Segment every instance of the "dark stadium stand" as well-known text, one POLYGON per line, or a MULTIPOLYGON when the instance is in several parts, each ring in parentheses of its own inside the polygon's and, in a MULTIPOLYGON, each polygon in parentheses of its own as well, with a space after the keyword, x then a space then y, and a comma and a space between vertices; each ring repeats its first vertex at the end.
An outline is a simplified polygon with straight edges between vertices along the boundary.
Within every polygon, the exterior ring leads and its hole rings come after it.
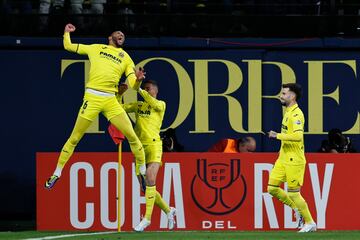
POLYGON ((49 10, 49 14, 39 14, 39 2, 22 0, 16 1, 8 1, 2 0, 0 21, 4 23, 0 35, 33 36, 57 36, 67 22, 78 23, 78 34, 85 36, 102 36, 117 28, 121 28, 129 36, 174 36, 183 37, 187 36, 210 37, 296 37, 343 36, 358 36, 360 32, 360 18, 359 14, 360 8, 360 3, 356 1, 338 0, 323 1, 319 0, 308 0, 304 1, 296 0, 287 1, 283 0, 237 0, 212 1, 208 0, 186 1, 142 1, 120 0, 108 0, 104 7, 104 14, 91 14, 91 1, 87 0, 83 3, 83 14, 72 14, 70 6, 72 0, 64 1, 62 6, 52 4, 49 10))

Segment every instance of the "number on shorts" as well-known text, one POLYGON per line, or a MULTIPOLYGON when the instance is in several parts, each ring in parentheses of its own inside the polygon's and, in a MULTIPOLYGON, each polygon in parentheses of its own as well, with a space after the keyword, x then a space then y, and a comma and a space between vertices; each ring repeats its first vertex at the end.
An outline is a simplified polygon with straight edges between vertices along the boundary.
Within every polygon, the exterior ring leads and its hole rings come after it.
POLYGON ((87 108, 87 105, 88 101, 85 101, 82 108, 85 109, 87 108))

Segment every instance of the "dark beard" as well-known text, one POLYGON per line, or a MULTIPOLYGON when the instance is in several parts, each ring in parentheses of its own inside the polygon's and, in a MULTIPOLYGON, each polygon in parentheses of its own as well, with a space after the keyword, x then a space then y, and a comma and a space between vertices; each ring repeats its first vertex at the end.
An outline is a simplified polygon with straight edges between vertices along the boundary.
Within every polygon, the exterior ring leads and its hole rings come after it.
POLYGON ((282 107, 283 106, 287 106, 286 103, 287 102, 281 102, 282 107))
POLYGON ((118 44, 117 38, 116 37, 112 37, 112 40, 114 44, 117 48, 119 48, 123 45, 118 44))

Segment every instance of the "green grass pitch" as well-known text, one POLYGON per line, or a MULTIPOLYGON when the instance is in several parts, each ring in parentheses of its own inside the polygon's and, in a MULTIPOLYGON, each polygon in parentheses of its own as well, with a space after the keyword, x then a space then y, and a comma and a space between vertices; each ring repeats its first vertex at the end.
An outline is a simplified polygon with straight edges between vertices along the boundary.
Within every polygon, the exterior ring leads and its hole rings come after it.
POLYGON ((290 231, 224 231, 205 232, 203 231, 185 231, 163 232, 145 232, 141 233, 129 232, 123 232, 119 233, 115 232, 95 233, 77 232, 48 232, 26 231, 21 232, 0 232, 0 239, 31 239, 35 240, 46 239, 76 239, 99 240, 142 239, 140 240, 149 239, 157 239, 184 240, 188 239, 205 240, 217 239, 226 240, 234 239, 255 240, 283 240, 287 239, 292 240, 309 240, 313 239, 320 240, 320 239, 327 240, 339 239, 343 240, 352 239, 360 239, 360 231, 320 231, 313 233, 300 234, 296 232, 290 231))

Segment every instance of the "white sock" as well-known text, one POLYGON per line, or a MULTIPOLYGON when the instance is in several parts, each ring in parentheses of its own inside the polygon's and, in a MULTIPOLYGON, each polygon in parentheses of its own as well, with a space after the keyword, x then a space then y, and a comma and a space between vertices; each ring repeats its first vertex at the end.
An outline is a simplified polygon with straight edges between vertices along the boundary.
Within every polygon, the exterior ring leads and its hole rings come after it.
POLYGON ((54 175, 60 178, 62 172, 62 168, 58 167, 55 169, 53 176, 54 175))

